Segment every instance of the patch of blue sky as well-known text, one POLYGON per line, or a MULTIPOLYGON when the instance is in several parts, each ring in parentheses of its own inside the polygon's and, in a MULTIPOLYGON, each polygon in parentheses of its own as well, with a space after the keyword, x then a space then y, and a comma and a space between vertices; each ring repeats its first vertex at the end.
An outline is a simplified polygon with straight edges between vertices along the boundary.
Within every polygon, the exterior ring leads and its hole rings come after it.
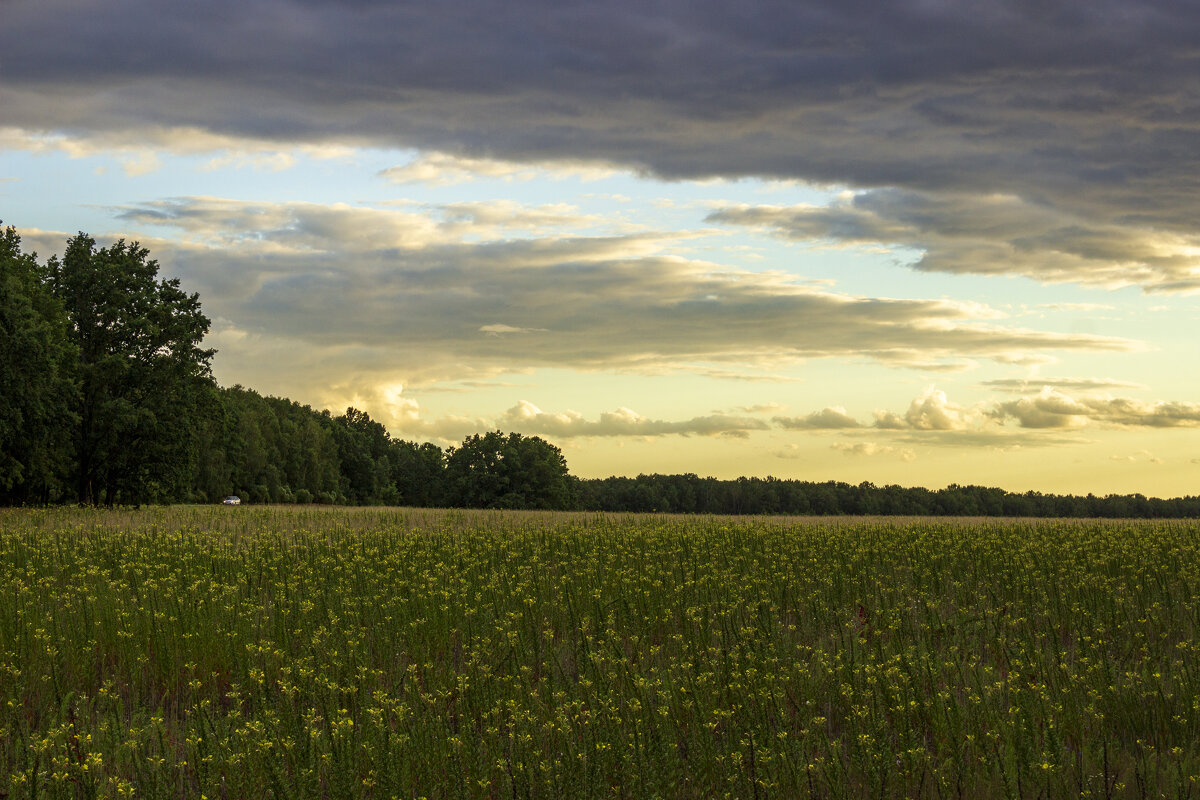
POLYGON ((63 154, 34 154, 29 152, 0 150, 0 177, 15 179, 0 184, 0 217, 6 225, 16 226, 19 230, 34 228, 72 232, 110 227, 111 215, 102 206, 105 197, 114 196, 110 177, 96 172, 100 160, 86 159, 71 159, 63 154), (89 165, 80 164, 84 160, 96 162, 89 165))
MULTIPOLYGON (((678 254, 748 271, 777 270, 848 294, 906 299, 952 297, 983 303, 1015 314, 1023 307, 1060 303, 1107 303, 1110 291, 1071 284, 1043 285, 1024 277, 921 272, 910 267, 920 258, 920 250, 886 245, 844 245, 817 241, 789 241, 752 229, 708 223, 704 217, 714 208, 734 205, 829 204, 843 189, 800 183, 756 180, 664 181, 626 171, 572 172, 569 165, 509 165, 514 171, 507 176, 461 175, 459 183, 416 182, 394 183, 383 172, 412 162, 420 152, 383 149, 352 149, 322 158, 306 150, 244 152, 211 152, 187 155, 137 151, 72 157, 63 152, 0 151, 0 178, 14 178, 0 183, 0 219, 21 228, 104 234, 136 233, 120 217, 121 208, 181 196, 208 196, 248 202, 291 202, 427 209, 458 203, 513 203, 529 207, 566 205, 575 209, 578 219, 565 218, 563 226, 547 231, 505 231, 504 235, 601 235, 638 230, 691 233, 665 249, 678 254)), ((1120 302, 1146 308, 1161 301, 1141 300, 1140 290, 1120 290, 1120 302)), ((139 231, 171 237, 170 227, 140 224, 139 231)), ((1164 321, 1160 333, 1169 336, 1173 326, 1164 321)), ((1153 320, 1138 315, 1140 329, 1153 320)))

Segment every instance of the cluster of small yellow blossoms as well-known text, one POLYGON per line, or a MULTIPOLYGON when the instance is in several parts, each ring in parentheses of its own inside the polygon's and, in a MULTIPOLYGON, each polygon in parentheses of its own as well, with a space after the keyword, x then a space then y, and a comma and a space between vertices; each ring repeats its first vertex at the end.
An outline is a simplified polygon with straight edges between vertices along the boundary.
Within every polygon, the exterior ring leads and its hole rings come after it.
POLYGON ((1195 795, 1200 767, 1200 526, 1195 523, 812 521, 340 509, 239 509, 237 513, 183 508, 133 511, 0 511, 0 792, 12 797, 532 797, 969 797, 1195 795))

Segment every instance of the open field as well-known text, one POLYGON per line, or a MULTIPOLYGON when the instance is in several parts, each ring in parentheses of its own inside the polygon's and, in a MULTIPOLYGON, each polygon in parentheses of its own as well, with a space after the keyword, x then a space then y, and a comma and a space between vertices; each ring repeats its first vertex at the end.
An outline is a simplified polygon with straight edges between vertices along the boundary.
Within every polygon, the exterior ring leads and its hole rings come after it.
POLYGON ((365 509, 177 507, 172 509, 0 511, 0 792, 17 797, 464 797, 531 798, 605 797, 1200 797, 1200 522, 754 519, 365 509))

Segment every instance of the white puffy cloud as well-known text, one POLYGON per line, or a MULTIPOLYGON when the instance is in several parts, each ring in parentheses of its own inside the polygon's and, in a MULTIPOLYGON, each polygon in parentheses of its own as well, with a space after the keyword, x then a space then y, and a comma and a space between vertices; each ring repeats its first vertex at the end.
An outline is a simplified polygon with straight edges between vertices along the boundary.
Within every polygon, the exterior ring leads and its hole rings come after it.
POLYGON ((501 427, 505 426, 524 432, 565 438, 586 437, 687 435, 746 437, 753 431, 766 430, 769 426, 763 421, 752 417, 723 414, 715 414, 678 421, 655 420, 647 418, 628 408, 621 407, 615 411, 601 413, 598 420, 588 420, 576 411, 546 412, 527 401, 522 401, 502 415, 499 420, 501 427))
POLYGON ((920 397, 914 400, 905 415, 905 421, 913 428, 919 430, 960 430, 966 428, 970 423, 971 414, 967 409, 949 402, 944 392, 931 387, 920 397))
POLYGON ((978 409, 970 409, 951 402, 944 391, 931 386, 911 402, 906 412, 902 415, 886 410, 876 411, 874 427, 881 429, 931 431, 962 431, 977 426, 983 419, 978 409))

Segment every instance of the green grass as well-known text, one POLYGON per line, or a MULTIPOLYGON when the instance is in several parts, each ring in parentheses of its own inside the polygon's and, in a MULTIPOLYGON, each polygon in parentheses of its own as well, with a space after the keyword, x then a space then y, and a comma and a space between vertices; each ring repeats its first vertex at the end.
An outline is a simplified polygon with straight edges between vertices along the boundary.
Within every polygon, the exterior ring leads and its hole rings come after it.
POLYGON ((132 511, 0 511, 0 790, 10 798, 173 797, 477 797, 484 798, 809 797, 919 798, 1199 797, 1200 777, 1200 523, 1054 521, 800 520, 349 509, 181 508, 132 511))

